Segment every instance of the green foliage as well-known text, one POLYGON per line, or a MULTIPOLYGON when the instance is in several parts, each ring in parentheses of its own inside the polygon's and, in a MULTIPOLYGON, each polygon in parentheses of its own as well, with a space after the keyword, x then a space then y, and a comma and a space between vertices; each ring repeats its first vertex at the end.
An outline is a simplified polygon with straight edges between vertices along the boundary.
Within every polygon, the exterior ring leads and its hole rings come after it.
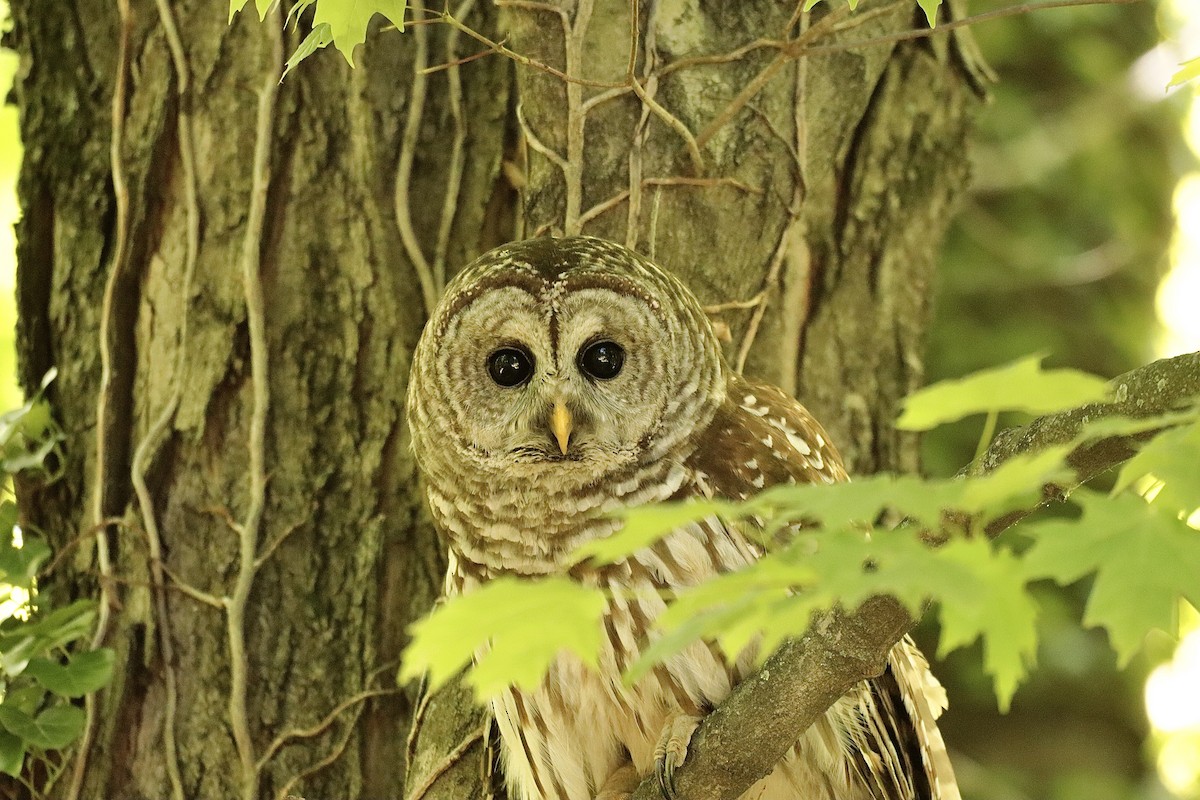
MULTIPOLYGON (((1195 162, 1178 133, 1187 91, 1165 95, 1162 85, 1140 85, 1130 64, 1159 44, 1169 7, 1137 4, 1039 12, 970 27, 970 34, 998 76, 976 121, 972 146, 972 189, 952 224, 939 260, 937 295, 926 362, 930 381, 959 376, 1037 351, 1053 351, 1052 366, 1071 365, 1099 375, 1118 375, 1152 359, 1156 336, 1155 297, 1173 225, 1171 195, 1176 179, 1195 162)), ((923 440, 923 463, 932 475, 952 474, 971 456, 980 434, 977 420, 942 426, 923 440)), ((1116 680, 1111 670, 1089 676, 1092 682, 1116 680)), ((1038 794, 1042 787, 1027 785, 1018 790, 1038 794)), ((1000 425, 1021 424, 1020 417, 1008 417, 1000 425)))
MULTIPOLYGON (((301 14, 310 7, 314 8, 311 31, 287 61, 284 76, 311 54, 331 44, 339 50, 350 66, 354 67, 354 50, 365 41, 369 24, 376 14, 381 14, 399 29, 403 30, 407 0, 299 0, 288 13, 288 20, 297 24, 301 14)), ((254 0, 261 21, 278 0, 254 0)), ((230 0, 229 15, 231 19, 248 4, 249 0, 230 0)))
MULTIPOLYGON (((96 614, 95 601, 81 600, 57 609, 41 603, 36 593, 36 578, 52 553, 45 539, 18 525, 18 507, 8 498, 0 501, 0 598, 6 611, 0 617, 0 773, 19 776, 27 755, 66 748, 83 730, 84 713, 70 701, 102 687, 112 679, 114 655, 110 649, 78 652, 71 649, 92 632, 96 614)), ((0 416, 0 487, 7 487, 11 476, 23 472, 27 479, 55 480, 59 455, 56 450, 61 436, 54 424, 48 404, 39 394, 21 407, 0 416)), ((43 390, 54 376, 51 372, 43 382, 43 390)), ((58 768, 46 762, 51 772, 58 768)))
POLYGON ((977 372, 965 378, 944 380, 912 394, 906 399, 903 412, 895 425, 902 430, 923 431, 975 414, 1010 410, 1041 414, 1064 408, 1102 401, 1106 395, 1106 383, 1097 377, 1071 369, 1043 370, 1040 365, 1046 355, 1040 354, 1022 358, 1006 365, 977 372))
MULTIPOLYGON (((1077 442, 1187 421, 1154 437, 1126 467, 1112 497, 1085 490, 1077 494, 1082 516, 1023 524, 1021 540, 1033 545, 1019 550, 992 543, 982 533, 988 524, 1018 510, 1039 506, 1045 484, 1069 485, 1066 445, 1012 458, 988 475, 956 480, 880 475, 836 485, 776 486, 743 503, 691 502, 626 510, 623 530, 579 549, 575 559, 608 562, 623 559, 683 525, 705 519, 777 545, 755 564, 679 592, 659 619, 649 645, 625 676, 631 682, 699 638, 713 640, 732 655, 757 642, 761 658, 786 638, 801 635, 814 615, 839 606, 852 609, 874 595, 890 594, 915 614, 935 603, 941 629, 940 654, 983 640, 983 668, 992 678, 999 705, 1005 710, 1036 654, 1038 605, 1031 584, 1048 577, 1064 583, 1094 576, 1084 623, 1105 629, 1123 662, 1128 660, 1151 628, 1172 631, 1179 597, 1200 604, 1200 533, 1186 525, 1186 516, 1200 506, 1200 484, 1193 465, 1200 462, 1200 413, 1193 409, 1153 420, 1104 420, 1087 426, 1077 442), (1159 490, 1152 504, 1128 489, 1151 483, 1159 490), (930 546, 928 531, 937 531, 940 546, 930 546)), ((594 664, 602 639, 600 618, 606 599, 595 588, 561 577, 538 580, 501 579, 460 598, 450 598, 428 618, 414 625, 401 676, 410 679, 429 669, 434 683, 441 683, 482 653, 469 678, 482 698, 510 684, 535 684, 561 647, 594 664)), ((1046 412, 1104 399, 1099 378, 1067 370, 1041 370, 1033 358, 922 393, 908 408, 923 421, 952 420, 969 413, 1035 408, 1046 412)))
POLYGON ((594 665, 601 639, 600 618, 606 603, 600 591, 583 586, 567 578, 552 577, 532 582, 508 577, 494 580, 464 597, 454 598, 438 607, 425 619, 414 624, 400 675, 406 681, 428 670, 433 689, 443 684, 475 657, 476 664, 468 679, 481 697, 493 696, 508 684, 530 687, 537 684, 556 655, 563 649, 576 653, 586 664, 594 665))
MULTIPOLYGON (((922 10, 931 29, 936 26, 938 10, 943 0, 917 0, 917 4, 922 10)), ((821 2, 821 0, 805 0, 804 11, 809 11, 821 2)), ((860 0, 847 0, 847 4, 852 11, 857 9, 860 0)))
POLYGON ((1168 89, 1193 80, 1200 77, 1200 57, 1182 63, 1179 70, 1172 77, 1167 86, 1168 89))

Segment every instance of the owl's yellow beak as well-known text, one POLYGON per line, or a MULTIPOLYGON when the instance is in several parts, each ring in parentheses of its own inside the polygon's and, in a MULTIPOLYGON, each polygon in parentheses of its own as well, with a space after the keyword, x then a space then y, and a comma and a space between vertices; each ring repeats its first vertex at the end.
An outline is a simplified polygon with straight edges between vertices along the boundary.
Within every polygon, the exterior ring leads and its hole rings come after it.
POLYGON ((561 452, 564 456, 567 454, 570 435, 572 431, 573 421, 571 413, 562 401, 558 399, 555 404, 551 415, 550 424, 551 429, 559 445, 561 452))

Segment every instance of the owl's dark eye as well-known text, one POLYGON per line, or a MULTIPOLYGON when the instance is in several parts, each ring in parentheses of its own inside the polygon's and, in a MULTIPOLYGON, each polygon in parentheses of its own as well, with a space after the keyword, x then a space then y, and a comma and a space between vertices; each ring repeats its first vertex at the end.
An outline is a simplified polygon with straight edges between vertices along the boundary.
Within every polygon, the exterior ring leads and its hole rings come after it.
POLYGON ((528 381, 532 374, 534 363, 533 358, 527 351, 514 347, 504 347, 494 351, 488 356, 487 365, 490 376, 495 383, 503 387, 510 388, 520 385, 528 381))
POLYGON ((618 376, 623 366, 625 353, 622 347, 614 342, 607 340, 602 340, 583 347, 578 354, 577 362, 580 369, 589 376, 599 380, 608 380, 618 376))

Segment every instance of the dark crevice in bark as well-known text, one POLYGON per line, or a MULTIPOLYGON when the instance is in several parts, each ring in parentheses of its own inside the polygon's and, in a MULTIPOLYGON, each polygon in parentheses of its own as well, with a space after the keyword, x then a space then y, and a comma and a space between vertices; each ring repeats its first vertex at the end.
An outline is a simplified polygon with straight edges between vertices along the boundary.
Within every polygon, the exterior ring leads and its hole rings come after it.
MULTIPOLYGON (((146 649, 145 643, 146 627, 138 624, 121 631, 125 639, 122 655, 127 657, 127 666, 122 676, 120 700, 110 724, 113 733, 107 754, 111 760, 110 768, 105 785, 105 797, 129 797, 131 786, 136 786, 136 776, 131 769, 138 760, 143 725, 148 724, 144 717, 146 695, 150 685, 149 669, 145 663, 146 649)), ((161 667, 161 663, 156 658, 155 663, 161 667)))
MULTIPOLYGON (((26 190, 27 201, 16 227, 18 247, 17 258, 21 266, 21 279, 17 285, 17 327, 18 353, 20 357, 20 381, 27 395, 31 395, 37 388, 43 376, 56 363, 49 309, 53 278, 54 256, 54 202, 50 190, 40 181, 34 187, 26 190)), ((49 397, 53 397, 57 387, 50 386, 49 397)))
MULTIPOLYGON (((133 443, 134 397, 138 363, 137 338, 137 322, 141 306, 143 281, 149 267, 150 256, 158 250, 164 230, 165 199, 161 192, 169 183, 169 174, 176 161, 174 121, 177 115, 172 107, 162 110, 162 121, 151 146, 145 174, 137 190, 130 184, 128 201, 130 219, 124 264, 112 263, 109 268, 118 271, 112 279, 114 283, 111 308, 101 310, 109 315, 111 378, 109 386, 100 388, 108 393, 105 439, 106 481, 102 503, 103 514, 108 518, 123 515, 133 495, 129 471, 133 443)), ((115 196, 111 208, 116 208, 115 196)))
POLYGON ((869 166, 863 161, 862 152, 867 147, 875 126, 878 108, 883 101, 888 81, 889 69, 884 69, 872 88, 870 96, 845 148, 845 154, 839 165, 834 196, 835 206, 832 229, 836 257, 844 256, 844 237, 848 228, 853 202, 858 196, 859 170, 869 166))

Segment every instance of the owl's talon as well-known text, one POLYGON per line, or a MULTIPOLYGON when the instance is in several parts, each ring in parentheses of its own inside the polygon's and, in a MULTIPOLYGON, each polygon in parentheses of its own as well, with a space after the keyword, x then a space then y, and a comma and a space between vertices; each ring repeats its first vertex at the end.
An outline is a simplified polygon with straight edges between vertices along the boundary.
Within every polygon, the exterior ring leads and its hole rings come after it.
POLYGON ((688 747, 691 737, 703 718, 686 714, 670 718, 654 751, 655 759, 655 773, 662 797, 666 800, 676 800, 674 777, 675 770, 686 760, 688 747))

